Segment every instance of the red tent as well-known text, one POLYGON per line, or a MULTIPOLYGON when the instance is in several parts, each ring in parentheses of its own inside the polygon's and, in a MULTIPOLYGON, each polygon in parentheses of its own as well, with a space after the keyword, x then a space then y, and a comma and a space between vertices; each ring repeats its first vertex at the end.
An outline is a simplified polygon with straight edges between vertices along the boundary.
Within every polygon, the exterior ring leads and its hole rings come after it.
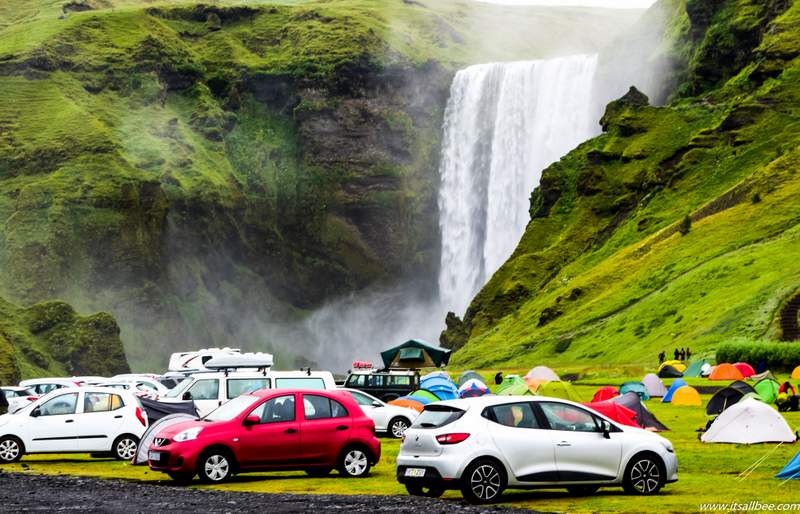
POLYGON ((592 399, 592 403, 608 400, 620 394, 617 388, 609 386, 605 386, 599 388, 594 395, 592 399))
POLYGON ((750 364, 742 362, 738 362, 733 364, 734 367, 738 369, 745 378, 749 377, 756 374, 754 368, 750 364))
POLYGON ((586 406, 607 417, 612 420, 624 425, 639 427, 638 423, 636 421, 636 412, 622 405, 609 401, 602 401, 604 402, 584 403, 586 406))

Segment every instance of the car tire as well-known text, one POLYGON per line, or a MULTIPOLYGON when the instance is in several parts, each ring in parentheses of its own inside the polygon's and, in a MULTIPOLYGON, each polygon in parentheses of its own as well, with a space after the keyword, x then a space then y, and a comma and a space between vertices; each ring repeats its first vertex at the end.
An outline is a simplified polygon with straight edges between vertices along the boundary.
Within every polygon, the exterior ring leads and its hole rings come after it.
POLYGON ((399 416, 391 419, 388 425, 387 431, 387 435, 394 438, 401 438, 404 431, 408 429, 411 423, 405 418, 399 416))
POLYGON ((419 496, 433 498, 439 498, 444 494, 445 488, 440 485, 427 485, 423 486, 422 484, 405 484, 407 492, 412 496, 419 496))
POLYGON ((467 501, 474 504, 485 504, 497 501, 500 497, 506 485, 505 471, 499 463, 493 460, 487 459, 479 459, 468 466, 462 475, 461 480, 461 490, 462 494, 467 501))
POLYGON ((567 489, 570 494, 574 496, 589 496, 595 494, 599 490, 600 486, 592 485, 577 485, 573 486, 568 486, 567 489))
POLYGON ((0 462, 5 463, 10 463, 19 461, 25 453, 24 445, 21 440, 13 436, 6 436, 0 439, 0 462))
POLYGON ((138 446, 139 440, 136 436, 129 434, 123 434, 114 441, 111 452, 112 455, 115 459, 125 461, 125 460, 130 461, 135 457, 138 446))
POLYGON ((626 492, 630 494, 641 495, 652 495, 658 493, 665 483, 666 478, 663 464, 658 457, 647 453, 635 455, 629 462, 626 468, 623 483, 623 487, 626 492))
POLYGON ((332 469, 330 468, 308 468, 304 470, 309 476, 314 477, 323 477, 327 476, 331 473, 332 469))
POLYGON ((190 484, 192 480, 194 475, 186 472, 167 472, 170 479, 178 485, 186 485, 190 484))
POLYGON ((348 478, 362 478, 368 476, 371 466, 368 452, 362 446, 350 446, 341 452, 338 462, 338 470, 341 475, 348 478))
POLYGON ((232 476, 234 468, 234 460, 230 453, 222 449, 214 449, 209 451, 204 452, 198 460, 198 474, 202 482, 211 483, 221 483, 227 480, 232 476))

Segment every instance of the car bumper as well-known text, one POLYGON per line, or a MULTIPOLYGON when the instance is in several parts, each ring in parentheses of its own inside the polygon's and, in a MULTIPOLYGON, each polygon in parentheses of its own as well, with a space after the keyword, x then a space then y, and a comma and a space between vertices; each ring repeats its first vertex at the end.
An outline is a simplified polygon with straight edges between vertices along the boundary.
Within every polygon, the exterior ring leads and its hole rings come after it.
POLYGON ((400 483, 409 483, 414 482, 421 483, 425 482, 429 483, 434 481, 442 483, 452 482, 456 483, 460 475, 462 459, 455 460, 443 459, 442 455, 426 457, 427 456, 405 456, 401 454, 397 459, 397 478, 400 483), (426 469, 425 474, 421 477, 406 476, 406 470, 409 468, 417 468, 426 469))
POLYGON ((677 456, 673 453, 667 453, 664 459, 664 462, 666 470, 666 483, 674 483, 678 481, 678 465, 677 456))
POLYGON ((148 465, 152 470, 166 472, 194 472, 196 469, 196 464, 199 453, 197 449, 189 447, 182 448, 180 443, 174 443, 167 446, 159 447, 151 447, 148 452, 148 465))

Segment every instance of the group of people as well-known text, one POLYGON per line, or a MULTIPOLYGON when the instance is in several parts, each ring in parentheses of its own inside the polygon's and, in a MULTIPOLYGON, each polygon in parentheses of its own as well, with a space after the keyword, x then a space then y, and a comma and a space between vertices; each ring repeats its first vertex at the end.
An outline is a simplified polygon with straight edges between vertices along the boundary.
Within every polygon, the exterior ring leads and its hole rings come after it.
POLYGON ((779 411, 797 411, 800 406, 800 397, 797 396, 795 388, 788 380, 779 387, 776 403, 779 411))
MULTIPOLYGON (((689 348, 675 348, 674 353, 674 360, 684 361, 688 361, 692 354, 689 348)), ((659 364, 660 365, 666 360, 666 354, 663 350, 658 354, 659 364)))

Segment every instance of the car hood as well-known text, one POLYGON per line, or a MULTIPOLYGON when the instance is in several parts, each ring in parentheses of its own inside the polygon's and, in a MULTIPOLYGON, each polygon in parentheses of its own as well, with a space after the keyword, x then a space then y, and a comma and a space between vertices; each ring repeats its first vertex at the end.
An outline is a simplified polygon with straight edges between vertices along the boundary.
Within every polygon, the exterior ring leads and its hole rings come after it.
POLYGON ((172 425, 158 432, 156 437, 161 438, 167 438, 171 439, 180 432, 198 426, 205 428, 210 427, 216 423, 207 423, 197 420, 189 420, 172 425))

